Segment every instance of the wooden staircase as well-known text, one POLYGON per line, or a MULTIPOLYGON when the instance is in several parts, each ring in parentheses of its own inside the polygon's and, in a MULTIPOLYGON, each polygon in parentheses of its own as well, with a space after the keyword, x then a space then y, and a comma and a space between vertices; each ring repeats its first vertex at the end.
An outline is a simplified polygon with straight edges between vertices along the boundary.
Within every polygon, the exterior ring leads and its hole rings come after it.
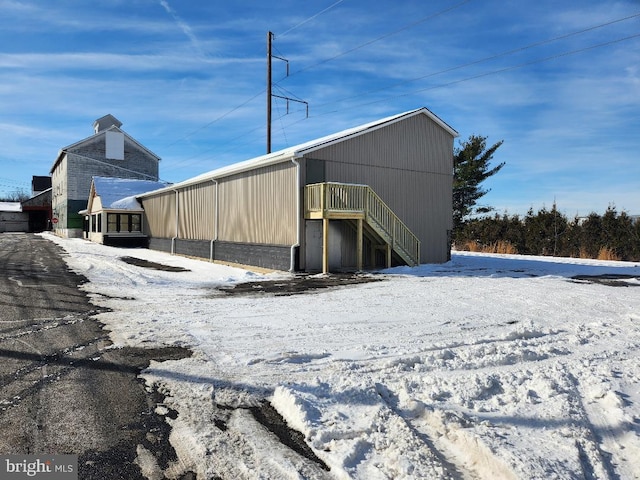
MULTIPOLYGON (((391 254, 394 253, 409 266, 415 266, 419 264, 420 256, 420 241, 368 185, 364 185, 324 182, 305 186, 305 219, 321 219, 325 220, 324 237, 328 235, 327 223, 330 219, 351 220, 356 221, 358 236, 358 270, 362 269, 362 241, 365 223, 367 230, 374 233, 383 243, 386 247, 387 266, 391 266, 391 254)), ((326 258, 323 262, 323 271, 327 271, 326 258)), ((327 238, 323 238, 323 244, 327 246, 327 238)))

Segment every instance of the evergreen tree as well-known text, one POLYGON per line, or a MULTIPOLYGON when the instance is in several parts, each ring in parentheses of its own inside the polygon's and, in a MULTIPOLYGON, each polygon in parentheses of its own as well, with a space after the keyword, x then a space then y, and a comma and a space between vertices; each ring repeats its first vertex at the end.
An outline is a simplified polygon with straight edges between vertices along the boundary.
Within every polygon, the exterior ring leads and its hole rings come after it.
POLYGON ((581 226, 579 217, 575 216, 571 221, 567 221, 567 229, 564 235, 563 247, 558 256, 577 258, 575 257, 580 257, 581 235, 582 228, 581 226))
POLYGON ((544 207, 534 215, 532 208, 528 212, 524 222, 525 230, 525 253, 533 255, 541 255, 558 256, 564 249, 563 235, 567 232, 567 218, 559 212, 555 203, 550 211, 544 207))
POLYGON ((601 237, 602 231, 602 217, 593 211, 582 223, 581 227, 580 256, 586 258, 597 258, 600 250, 603 245, 601 237))
POLYGON ((629 260, 633 255, 634 234, 633 233, 633 223, 631 219, 624 211, 618 214, 614 206, 610 206, 602 217, 602 225, 601 240, 602 246, 611 249, 622 260, 629 260))
POLYGON ((640 261, 640 220, 636 220, 634 223, 632 220, 631 233, 631 251, 629 259, 635 261, 640 261))
POLYGON ((554 205, 550 211, 544 207, 535 213, 531 207, 524 217, 503 215, 478 217, 465 221, 456 232, 455 242, 458 249, 475 248, 489 252, 499 242, 506 242, 520 254, 531 255, 551 255, 565 257, 616 259, 627 261, 640 261, 640 221, 635 221, 625 212, 617 213, 615 207, 610 207, 603 216, 593 213, 582 219, 576 217, 569 221, 554 205))
POLYGON ((498 142, 487 149, 486 142, 487 137, 471 135, 467 141, 462 143, 454 152, 453 215, 454 231, 458 229, 469 216, 478 213, 487 213, 493 209, 489 207, 477 207, 477 201, 483 196, 490 191, 481 187, 482 182, 502 169, 504 161, 491 169, 489 164, 496 150, 502 145, 503 141, 498 142))

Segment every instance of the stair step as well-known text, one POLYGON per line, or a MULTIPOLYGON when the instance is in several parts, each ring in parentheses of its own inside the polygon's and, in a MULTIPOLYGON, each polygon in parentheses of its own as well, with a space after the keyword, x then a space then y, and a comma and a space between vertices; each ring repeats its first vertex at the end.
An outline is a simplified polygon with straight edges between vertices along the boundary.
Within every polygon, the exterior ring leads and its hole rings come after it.
POLYGON ((328 182, 305 186, 305 218, 312 219, 317 219, 321 218, 350 220, 363 219, 367 230, 372 231, 392 249, 407 265, 414 266, 419 264, 420 254, 420 242, 411 231, 370 187, 366 185, 361 185, 328 182))

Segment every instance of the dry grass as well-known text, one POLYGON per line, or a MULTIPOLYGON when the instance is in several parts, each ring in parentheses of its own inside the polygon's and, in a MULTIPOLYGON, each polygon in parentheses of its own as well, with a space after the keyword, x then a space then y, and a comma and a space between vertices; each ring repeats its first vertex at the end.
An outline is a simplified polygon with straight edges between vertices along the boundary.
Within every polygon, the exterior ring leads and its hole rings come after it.
POLYGON ((510 242, 506 241, 498 241, 494 243, 487 245, 483 245, 475 241, 467 241, 463 246, 462 250, 473 252, 489 253, 508 254, 518 254, 517 249, 510 242))
POLYGON ((601 247, 598 253, 597 259, 600 260, 608 260, 617 261, 622 260, 620 256, 616 254, 615 250, 608 247, 601 247))
MULTIPOLYGON (((482 253, 513 254, 518 254, 517 248, 508 241, 499 241, 485 245, 473 240, 458 246, 454 246, 454 250, 457 249, 462 251, 466 251, 482 253)), ((623 259, 619 256, 613 248, 605 247, 600 247, 597 257, 589 253, 586 247, 581 246, 578 254, 578 258, 585 259, 592 259, 612 261, 619 261, 623 259)), ((543 252, 542 255, 550 255, 546 252, 543 252)))
POLYGON ((517 254, 518 252, 515 246, 509 242, 507 241, 498 241, 494 246, 495 250, 494 253, 509 254, 517 254))
POLYGON ((465 251, 476 252, 480 252, 482 251, 482 247, 478 242, 474 241, 468 241, 462 246, 462 250, 465 251))

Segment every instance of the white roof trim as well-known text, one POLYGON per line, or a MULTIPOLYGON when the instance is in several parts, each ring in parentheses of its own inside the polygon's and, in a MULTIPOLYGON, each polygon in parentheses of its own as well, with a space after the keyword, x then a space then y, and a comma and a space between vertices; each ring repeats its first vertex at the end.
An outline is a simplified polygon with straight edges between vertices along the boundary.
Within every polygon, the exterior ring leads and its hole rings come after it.
POLYGON ((424 114, 448 132, 455 138, 459 133, 426 108, 417 109, 381 119, 349 129, 342 131, 282 150, 214 170, 158 190, 145 193, 137 196, 138 199, 169 191, 173 191, 185 187, 229 176, 250 170, 279 163, 283 163, 302 156, 308 153, 331 145, 339 142, 365 134, 417 115, 424 114))
POLYGON ((424 114, 452 135, 454 138, 458 136, 457 132, 429 110, 425 107, 415 110, 399 114, 366 124, 312 141, 307 144, 303 144, 296 147, 296 158, 310 152, 326 147, 344 140, 347 138, 354 137, 377 130, 419 114, 424 114))

